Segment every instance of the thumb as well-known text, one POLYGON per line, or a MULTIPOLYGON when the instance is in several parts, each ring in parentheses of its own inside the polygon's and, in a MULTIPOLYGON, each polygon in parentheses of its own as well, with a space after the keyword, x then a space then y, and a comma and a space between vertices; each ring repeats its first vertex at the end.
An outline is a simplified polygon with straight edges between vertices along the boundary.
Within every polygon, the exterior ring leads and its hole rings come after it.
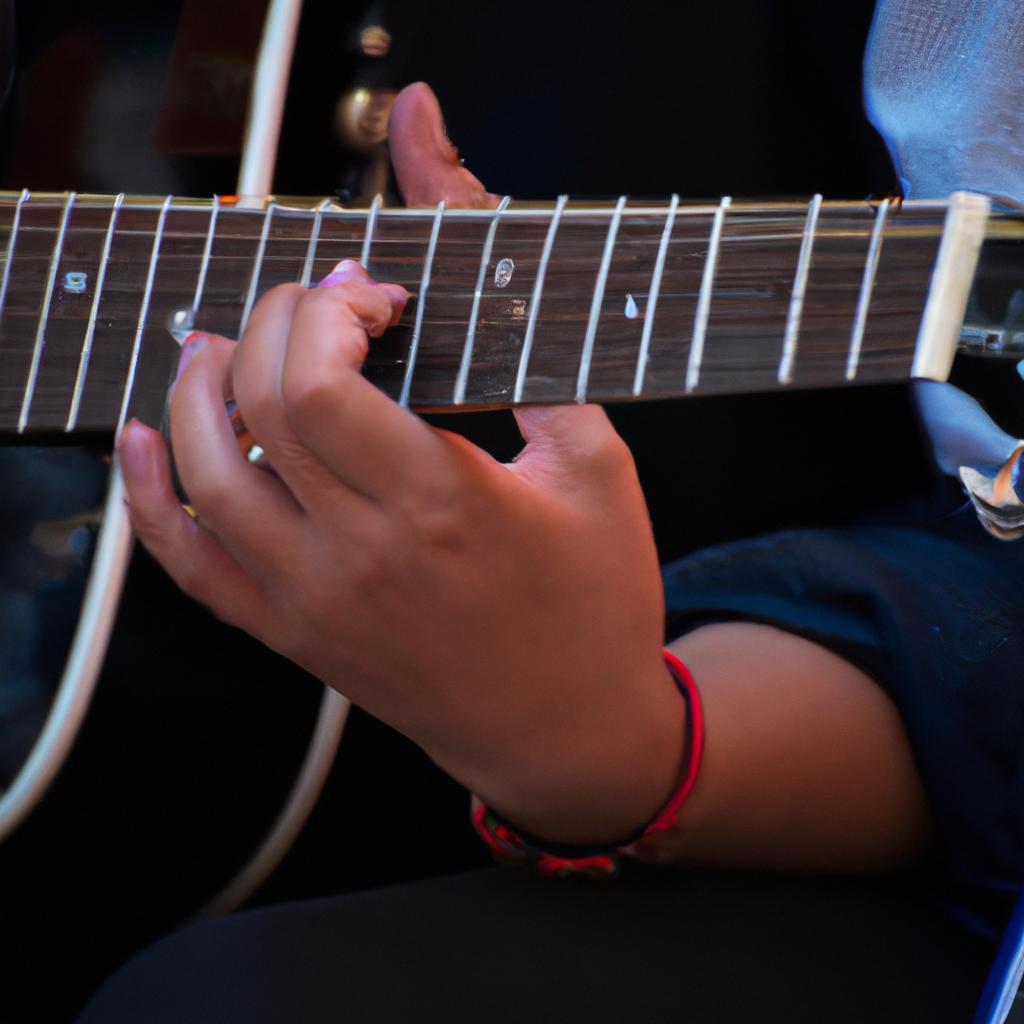
POLYGON ((553 405, 549 406, 520 406, 513 410, 521 434, 526 444, 509 468, 518 476, 543 489, 561 491, 614 484, 623 470, 632 471, 632 457, 627 447, 610 422, 603 408, 596 405, 553 405))
POLYGON ((457 150, 446 137, 439 104, 432 90, 424 83, 415 83, 402 90, 396 98, 391 115, 388 134, 392 161, 400 192, 408 206, 436 205, 443 200, 450 206, 462 208, 493 208, 499 203, 499 197, 487 192, 479 180, 461 164, 457 150))

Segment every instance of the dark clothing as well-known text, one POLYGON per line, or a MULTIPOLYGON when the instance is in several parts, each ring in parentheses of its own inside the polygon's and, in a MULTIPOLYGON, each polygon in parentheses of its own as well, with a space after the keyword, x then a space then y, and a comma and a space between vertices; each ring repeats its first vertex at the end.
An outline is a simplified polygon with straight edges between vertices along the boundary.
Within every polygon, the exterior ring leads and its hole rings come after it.
POLYGON ((219 1024, 340 1024, 479 1021, 493 1024, 550 1021, 620 1024, 677 1021, 699 1024, 755 1021, 791 1024, 970 1021, 992 954, 991 946, 950 922, 919 877, 901 875, 866 879, 829 879, 719 872, 667 871, 634 864, 613 884, 545 881, 511 870, 489 870, 354 895, 254 911, 204 924, 169 937, 130 963, 99 993, 78 1024, 219 1024))
POLYGON ((1024 681, 1024 543, 1003 543, 985 535, 970 509, 924 526, 793 530, 701 551, 670 566, 665 572, 670 633, 677 634, 704 620, 750 619, 778 626, 824 645, 863 669, 886 689, 901 713, 929 796, 946 862, 962 878, 1018 883, 1024 874, 1024 681))
POLYGON ((544 881, 512 870, 486 871, 331 899, 255 911, 185 930, 149 949, 113 978, 88 1008, 80 1024, 140 1020, 150 1022, 357 1022, 490 1020, 645 1021, 683 1019, 699 1024, 741 1021, 967 1021, 978 1001, 1011 893, 998 881, 1019 879, 1022 861, 1019 721, 1024 702, 1019 670, 1024 661, 1024 544, 1002 544, 986 536, 968 511, 924 525, 790 531, 700 551, 665 570, 670 636, 707 622, 741 618, 769 623, 812 639, 862 667, 889 692, 904 717, 931 799, 946 859, 963 876, 990 884, 995 900, 974 889, 968 896, 925 871, 870 878, 823 878, 652 868, 629 862, 615 884, 544 881))

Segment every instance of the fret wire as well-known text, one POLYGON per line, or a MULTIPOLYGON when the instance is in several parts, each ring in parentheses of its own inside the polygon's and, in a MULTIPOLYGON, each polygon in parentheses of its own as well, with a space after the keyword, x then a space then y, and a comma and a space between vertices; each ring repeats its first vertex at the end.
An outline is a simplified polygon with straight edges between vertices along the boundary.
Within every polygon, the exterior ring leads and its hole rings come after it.
POLYGON ((560 220, 568 199, 568 195, 559 195, 545 239, 539 263, 530 304, 528 322, 518 366, 513 398, 514 403, 519 403, 522 399, 528 363, 532 348, 536 324, 542 296, 546 272, 560 220))
POLYGON ((220 208, 220 196, 214 195, 212 201, 211 213, 205 240, 197 282, 191 311, 190 326, 194 325, 205 287, 214 241, 217 221, 220 208))
POLYGON ((366 226, 366 230, 361 251, 360 262, 364 269, 368 269, 372 241, 377 219, 378 213, 383 203, 383 197, 379 192, 374 198, 369 209, 366 226))
POLYGON ((39 321, 17 427, 18 434, 23 433, 27 426, 29 414, 37 383, 45 341, 45 334, 59 265, 63 250, 67 227, 76 196, 76 192, 72 191, 67 193, 52 252, 43 296, 40 304, 39 321))
POLYGON ((453 396, 453 404, 464 404, 465 395, 472 358, 476 327, 486 274, 497 228, 502 214, 511 201, 511 196, 504 196, 494 212, 484 243, 465 342, 453 396))
POLYGON ((306 254, 299 281, 302 286, 309 288, 316 251, 319 240, 325 204, 320 204, 316 209, 306 254))
POLYGON ((424 313, 434 257, 446 204, 442 199, 436 209, 422 274, 416 313, 399 403, 402 407, 408 407, 411 387, 418 351, 424 313))
POLYGON ((248 322, 255 300, 271 223, 275 207, 274 203, 270 202, 267 206, 255 258, 245 305, 243 311, 238 333, 238 339, 242 337, 248 322))
POLYGON ((575 397, 576 402, 581 404, 585 402, 596 334, 615 242, 627 196, 620 196, 610 223, 595 284, 581 358, 575 397))
POLYGON ((119 434, 125 423, 136 376, 141 347, 142 338, 145 328, 157 265, 160 245, 166 220, 172 198, 169 194, 164 201, 160 210, 149 263, 149 267, 132 348, 122 403, 117 422, 117 433, 119 434))
POLYGON ((650 343, 665 261, 679 202, 679 195, 673 194, 660 241, 651 282, 635 373, 633 391, 634 396, 641 396, 649 355, 650 343))
POLYGON ((891 201, 887 198, 880 202, 874 221, 855 318, 845 372, 845 379, 851 381, 855 378, 859 364, 860 355, 867 316, 876 276, 884 227, 890 207, 891 201))
POLYGON ((725 216, 732 203, 732 197, 724 195, 715 213, 710 235, 708 250, 703 271, 685 379, 685 392, 690 393, 697 387, 700 372, 711 302, 713 285, 725 216))
POLYGON ((76 426, 87 372, 90 359, 99 306, 101 300, 117 219, 126 195, 121 192, 114 200, 101 254, 87 328, 80 355, 76 378, 65 431, 70 433, 76 426))
POLYGON ((800 322, 802 314, 818 217, 822 203, 822 194, 816 194, 812 199, 807 212, 786 322, 782 355, 778 370, 777 379, 780 384, 791 383, 798 341, 800 322))
POLYGON ((29 198, 31 194, 28 189, 23 189, 16 203, 5 258, 5 264, 2 279, 0 283, 0 318, 5 310, 5 303, 9 282, 22 208, 24 204, 29 198))

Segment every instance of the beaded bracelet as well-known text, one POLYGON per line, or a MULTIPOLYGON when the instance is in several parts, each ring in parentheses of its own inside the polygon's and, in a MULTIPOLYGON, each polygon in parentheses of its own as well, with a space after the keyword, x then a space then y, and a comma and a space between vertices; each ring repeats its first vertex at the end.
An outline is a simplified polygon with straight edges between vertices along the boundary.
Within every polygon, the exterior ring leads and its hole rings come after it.
POLYGON ((704 741, 703 715, 699 692, 686 666, 668 651, 663 651, 665 662, 687 706, 686 741, 686 763, 680 783, 666 804, 652 821, 634 834, 616 845, 590 847, 542 842, 515 829, 494 812, 481 804, 472 812, 473 825, 498 862, 530 867, 544 877, 564 877, 579 875, 597 880, 609 880, 619 874, 621 849, 640 839, 673 828, 678 820, 680 809, 692 791, 699 772, 704 741))

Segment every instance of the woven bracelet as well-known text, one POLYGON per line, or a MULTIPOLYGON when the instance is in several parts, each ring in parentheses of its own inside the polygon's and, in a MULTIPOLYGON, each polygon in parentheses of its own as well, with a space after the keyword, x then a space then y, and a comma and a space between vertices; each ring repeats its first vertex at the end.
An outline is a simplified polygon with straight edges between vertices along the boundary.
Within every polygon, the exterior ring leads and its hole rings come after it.
POLYGON ((473 825, 498 862, 530 867, 544 877, 564 877, 579 875, 597 880, 608 880, 618 875, 622 848, 648 836, 670 829, 677 823, 680 810, 693 789, 699 772, 704 742, 703 715, 699 692, 686 666, 672 654, 665 650, 664 659, 687 706, 686 741, 686 763, 680 783, 668 801, 653 820, 619 844, 591 847, 542 842, 516 829, 484 805, 478 805, 472 816, 473 825))

